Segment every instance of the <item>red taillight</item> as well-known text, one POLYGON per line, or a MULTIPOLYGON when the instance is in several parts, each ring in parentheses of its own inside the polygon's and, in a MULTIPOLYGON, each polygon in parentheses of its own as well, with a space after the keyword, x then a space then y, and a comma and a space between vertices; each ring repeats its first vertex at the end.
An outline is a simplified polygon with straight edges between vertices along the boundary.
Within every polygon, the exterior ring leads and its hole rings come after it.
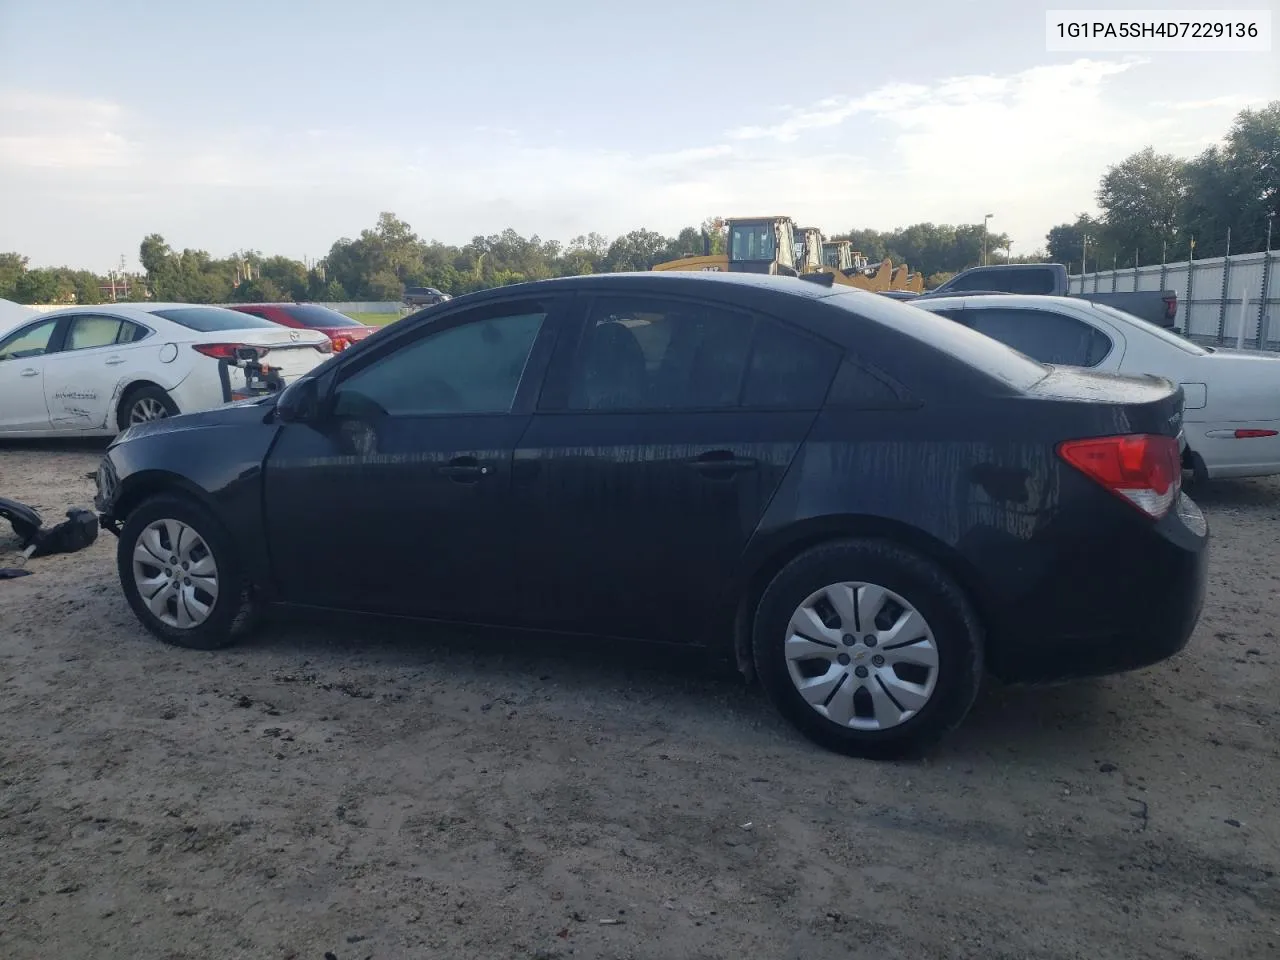
POLYGON ((1176 318, 1177 310, 1177 297, 1175 295, 1164 298, 1165 308, 1165 319, 1172 321, 1176 318))
POLYGON ((1279 434, 1276 430, 1260 429, 1238 429, 1234 431, 1234 437, 1238 439, 1275 437, 1279 434))
POLYGON ((1157 519, 1167 513, 1176 500, 1181 490, 1182 470, 1177 438, 1154 435, 1123 435, 1070 441, 1059 444, 1058 453, 1064 460, 1149 516, 1157 519))
POLYGON ((247 351, 251 350, 256 353, 257 359, 261 360, 269 351, 266 347, 229 343, 214 343, 212 344, 194 344, 193 349, 206 356, 220 360, 234 360, 242 359, 247 351))

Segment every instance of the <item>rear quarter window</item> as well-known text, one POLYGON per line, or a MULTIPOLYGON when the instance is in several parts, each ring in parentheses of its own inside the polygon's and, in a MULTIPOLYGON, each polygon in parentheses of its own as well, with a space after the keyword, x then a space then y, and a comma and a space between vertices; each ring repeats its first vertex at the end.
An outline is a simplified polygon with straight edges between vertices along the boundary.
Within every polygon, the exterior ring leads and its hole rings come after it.
POLYGON ((1043 379, 1049 372, 1049 368, 1000 343, 961 324, 910 305, 887 298, 849 292, 839 292, 823 298, 821 302, 890 328, 918 342, 926 348, 938 351, 978 372, 1020 391, 1025 391, 1043 379))

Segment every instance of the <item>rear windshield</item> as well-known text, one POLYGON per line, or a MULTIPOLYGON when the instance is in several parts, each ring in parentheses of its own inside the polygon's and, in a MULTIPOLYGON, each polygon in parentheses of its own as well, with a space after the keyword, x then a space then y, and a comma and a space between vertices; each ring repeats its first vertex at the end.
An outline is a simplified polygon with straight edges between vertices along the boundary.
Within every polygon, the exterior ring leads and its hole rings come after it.
POLYGON ((361 327, 365 325, 353 319, 332 309, 314 304, 295 304, 278 308, 306 327, 313 328, 361 327))
POLYGON ((270 321, 251 315, 220 307, 204 306, 173 308, 149 311, 155 315, 171 321, 191 330, 202 333, 253 328, 270 328, 279 326, 270 321))
POLYGON ((1192 355, 1207 355, 1209 351, 1168 329, 1152 323, 1142 318, 1106 305, 1089 301, 1088 305, 1101 313, 1139 328, 1151 335, 1192 355))
POLYGON ((842 291, 823 298, 823 302, 888 326, 928 346, 948 354, 970 367, 1020 390, 1027 390, 1049 374, 1049 368, 991 338, 954 321, 903 302, 884 297, 842 291))

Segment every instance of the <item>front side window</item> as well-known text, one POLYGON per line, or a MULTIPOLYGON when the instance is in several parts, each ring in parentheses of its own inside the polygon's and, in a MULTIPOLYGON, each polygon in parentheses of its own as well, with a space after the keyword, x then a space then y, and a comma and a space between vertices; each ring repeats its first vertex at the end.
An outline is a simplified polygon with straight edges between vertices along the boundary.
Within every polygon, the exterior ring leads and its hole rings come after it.
POLYGON ((16 332, 0 342, 0 361, 41 356, 47 352, 57 325, 57 319, 50 319, 16 332))
POLYGON ((493 314, 425 335, 353 374, 340 385, 335 400, 336 416, 413 416, 506 413, 511 409, 529 356, 547 314, 545 309, 532 304, 523 304, 508 313, 493 314))
POLYGON ((1105 358, 1112 348, 1111 339, 1092 326, 1075 318, 1045 310, 1004 308, 965 309, 962 313, 963 321, 973 329, 1000 342, 1041 363, 1059 365, 1088 367, 1095 366, 1105 358))

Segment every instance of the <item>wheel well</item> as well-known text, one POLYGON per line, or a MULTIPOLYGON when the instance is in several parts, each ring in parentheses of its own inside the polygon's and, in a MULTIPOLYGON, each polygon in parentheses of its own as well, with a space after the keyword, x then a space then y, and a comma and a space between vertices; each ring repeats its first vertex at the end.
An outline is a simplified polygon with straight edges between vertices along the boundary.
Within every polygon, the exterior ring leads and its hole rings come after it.
POLYGON ((125 402, 135 393, 141 389, 152 387, 163 392, 168 393, 162 386, 152 381, 144 379, 140 379, 130 383, 121 390, 119 396, 120 398, 116 406, 116 415, 118 419, 125 405, 125 402))
POLYGON ((111 513, 114 520, 122 525, 134 510, 143 502, 153 496, 164 494, 187 498, 203 507, 208 506, 205 498, 179 477, 161 472, 157 472, 133 479, 112 505, 111 513))
POLYGON ((833 541, 857 538, 876 538, 888 540, 915 551, 937 564, 956 581, 971 603, 981 623, 989 628, 988 605, 977 574, 952 548, 926 533, 904 523, 879 517, 851 516, 836 518, 819 528, 788 541, 763 559, 750 574, 739 597, 734 619, 734 653, 738 669, 750 681, 754 679, 754 668, 751 650, 751 631, 754 612, 765 590, 773 579, 788 563, 809 549, 833 541))

